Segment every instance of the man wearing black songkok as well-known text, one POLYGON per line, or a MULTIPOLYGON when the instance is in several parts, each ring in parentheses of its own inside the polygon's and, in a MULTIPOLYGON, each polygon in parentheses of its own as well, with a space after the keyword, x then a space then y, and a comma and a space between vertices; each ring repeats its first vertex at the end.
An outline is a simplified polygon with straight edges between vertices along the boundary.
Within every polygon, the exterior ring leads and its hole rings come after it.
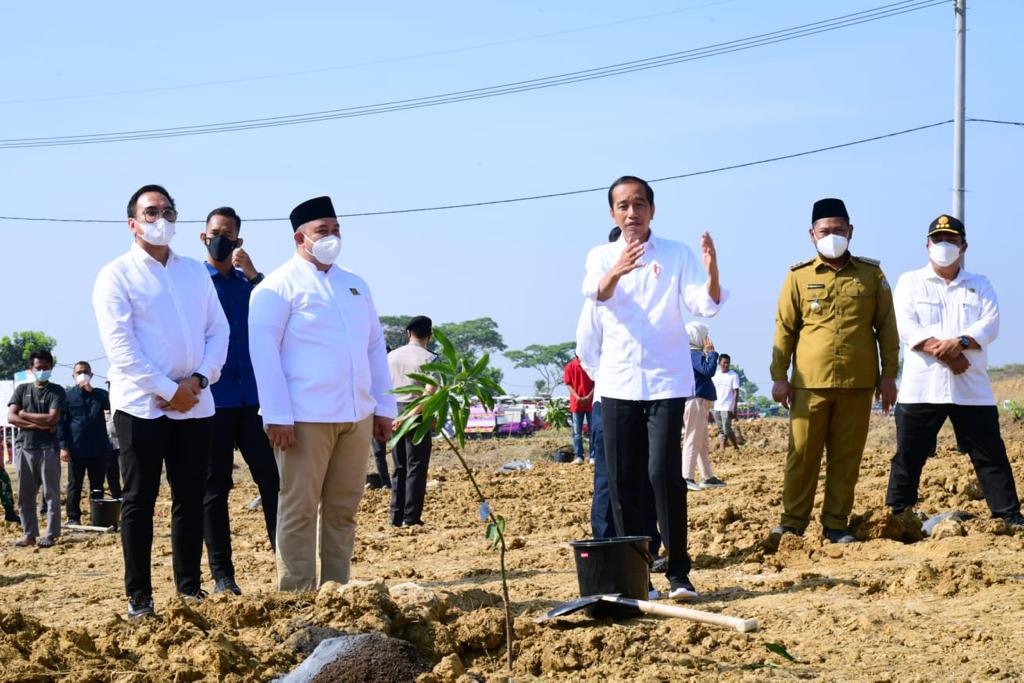
POLYGON ((899 342, 891 291, 877 261, 851 255, 847 248, 854 232, 844 202, 828 197, 813 204, 810 238, 818 253, 817 257, 792 265, 779 296, 771 367, 772 397, 790 410, 790 443, 785 472, 782 521, 771 535, 802 534, 810 521, 823 452, 827 450, 825 489, 821 520, 824 538, 833 543, 848 543, 855 540, 847 529, 874 396, 880 397, 886 413, 895 402, 899 342))

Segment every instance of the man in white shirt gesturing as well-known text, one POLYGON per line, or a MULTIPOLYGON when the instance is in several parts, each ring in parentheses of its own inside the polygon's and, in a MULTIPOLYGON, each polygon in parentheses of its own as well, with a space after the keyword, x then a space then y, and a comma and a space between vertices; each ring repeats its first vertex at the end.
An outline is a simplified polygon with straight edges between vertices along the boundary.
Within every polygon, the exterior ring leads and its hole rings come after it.
POLYGON ((694 395, 694 378, 683 311, 706 317, 714 316, 728 294, 720 287, 715 247, 708 232, 701 239, 702 265, 684 244, 654 236, 649 228, 655 212, 653 189, 642 179, 626 175, 614 181, 608 193, 611 216, 622 232, 618 240, 593 248, 587 258, 583 294, 595 301, 596 314, 590 330, 578 330, 578 352, 584 367, 597 368, 602 404, 606 463, 616 531, 620 535, 644 535, 645 470, 653 489, 659 529, 668 554, 666 575, 670 583, 669 597, 678 601, 697 597, 689 576, 691 565, 687 549, 686 488, 683 482, 680 437, 686 398, 694 395))
POLYGON ((299 204, 290 214, 295 252, 290 260, 267 277, 252 293, 249 317, 250 354, 256 378, 262 416, 281 473, 276 546, 278 589, 286 591, 312 590, 327 581, 348 582, 355 534, 355 512, 363 494, 367 465, 366 449, 372 438, 385 442, 390 438, 393 419, 397 416, 382 328, 366 282, 354 273, 333 265, 341 250, 340 227, 330 197, 318 197, 299 204))
POLYGON ((937 434, 947 418, 951 419, 959 442, 966 446, 991 513, 1014 526, 1024 528, 1013 475, 1000 434, 998 411, 987 373, 987 350, 999 332, 999 309, 995 292, 987 277, 962 270, 962 257, 967 249, 965 226, 957 218, 941 215, 930 224, 927 237, 928 265, 900 276, 893 294, 899 337, 905 346, 903 375, 896 408, 897 452, 892 460, 886 503, 897 514, 917 504, 921 472, 928 457, 934 450, 937 434))
POLYGON ((128 223, 135 239, 129 251, 105 266, 98 275, 93 292, 93 303, 101 339, 109 362, 110 402, 120 450, 121 468, 124 478, 121 530, 129 618, 153 614, 151 563, 154 508, 164 464, 172 494, 171 523, 172 565, 178 594, 202 600, 200 564, 203 544, 203 495, 213 432, 214 400, 207 386, 217 381, 228 350, 229 327, 215 290, 203 263, 177 255, 168 247, 174 235, 177 212, 168 191, 159 185, 146 185, 133 194, 127 206, 128 223))

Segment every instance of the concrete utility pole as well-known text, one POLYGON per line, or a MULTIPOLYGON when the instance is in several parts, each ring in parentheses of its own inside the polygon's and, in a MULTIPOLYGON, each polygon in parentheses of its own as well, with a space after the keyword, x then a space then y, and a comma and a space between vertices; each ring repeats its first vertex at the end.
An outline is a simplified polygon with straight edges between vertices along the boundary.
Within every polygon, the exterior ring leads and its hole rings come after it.
POLYGON ((953 0, 956 18, 955 80, 954 87, 954 152, 953 175, 953 200, 952 215, 964 222, 965 165, 965 69, 967 0, 953 0))

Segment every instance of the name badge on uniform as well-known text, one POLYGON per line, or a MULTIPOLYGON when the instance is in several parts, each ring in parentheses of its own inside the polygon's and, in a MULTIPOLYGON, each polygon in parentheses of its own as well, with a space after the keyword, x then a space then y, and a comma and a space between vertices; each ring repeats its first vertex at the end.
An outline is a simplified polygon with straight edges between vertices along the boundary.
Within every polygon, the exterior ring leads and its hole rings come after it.
POLYGON ((353 296, 358 296, 361 294, 360 293, 357 288, 353 287, 348 289, 353 296))
POLYGON ((823 289, 825 288, 825 284, 821 283, 808 283, 807 286, 808 289, 823 289))

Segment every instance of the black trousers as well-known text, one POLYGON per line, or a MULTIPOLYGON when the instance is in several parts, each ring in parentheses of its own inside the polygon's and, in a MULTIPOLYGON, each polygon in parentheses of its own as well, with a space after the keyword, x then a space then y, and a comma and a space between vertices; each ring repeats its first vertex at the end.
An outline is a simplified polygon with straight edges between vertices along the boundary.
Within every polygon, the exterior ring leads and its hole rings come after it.
POLYGON ((392 485, 391 479, 389 473, 387 459, 387 447, 385 443, 373 438, 372 443, 372 448, 376 469, 381 483, 381 487, 390 489, 392 485))
POLYGON ((418 524, 422 522, 422 512, 424 504, 428 469, 432 446, 432 435, 428 432, 419 444, 414 444, 411 437, 406 437, 396 443, 393 452, 393 463, 392 490, 390 510, 390 521, 392 525, 398 526, 402 524, 418 524))
POLYGON ((911 507, 917 503, 921 473, 928 456, 934 451, 937 435, 947 418, 952 421, 959 445, 965 446, 974 467, 985 498, 993 516, 1002 517, 1019 513, 1020 507, 1011 468, 999 430, 998 409, 994 406, 970 406, 950 404, 900 404, 896 405, 897 451, 892 460, 886 500, 886 505, 898 509, 911 507))
POLYGON ((667 577, 673 586, 689 581, 691 562, 687 549, 687 491, 682 474, 680 434, 682 429, 685 397, 647 401, 632 401, 602 397, 602 415, 608 483, 616 529, 619 535, 646 535, 645 511, 649 505, 649 490, 653 491, 654 501, 662 542, 667 552, 667 577), (649 478, 650 490, 645 482, 649 478))
POLYGON ((172 497, 171 514, 172 565, 177 591, 193 595, 202 586, 200 565, 203 543, 203 495, 213 430, 213 418, 174 420, 168 418, 142 419, 117 410, 113 418, 121 449, 121 466, 124 485, 121 518, 121 536, 125 567, 125 586, 127 595, 152 594, 151 563, 154 510, 159 491, 162 471, 165 464, 172 497))
POLYGON ((122 490, 120 476, 120 449, 114 449, 106 456, 106 478, 111 498, 117 499, 122 497, 122 490))
POLYGON ((66 500, 66 513, 69 520, 75 523, 79 523, 81 518, 81 499, 84 480, 87 474, 89 482, 89 498, 102 498, 107 461, 107 454, 91 458, 78 458, 72 457, 68 467, 68 476, 66 500))
POLYGON ((204 499, 204 536, 211 573, 215 579, 234 578, 228 505, 229 492, 233 486, 233 468, 235 447, 240 451, 258 488, 267 532, 272 548, 275 548, 278 499, 280 480, 275 458, 264 429, 258 406, 246 406, 234 408, 218 408, 214 418, 214 432, 204 499))

